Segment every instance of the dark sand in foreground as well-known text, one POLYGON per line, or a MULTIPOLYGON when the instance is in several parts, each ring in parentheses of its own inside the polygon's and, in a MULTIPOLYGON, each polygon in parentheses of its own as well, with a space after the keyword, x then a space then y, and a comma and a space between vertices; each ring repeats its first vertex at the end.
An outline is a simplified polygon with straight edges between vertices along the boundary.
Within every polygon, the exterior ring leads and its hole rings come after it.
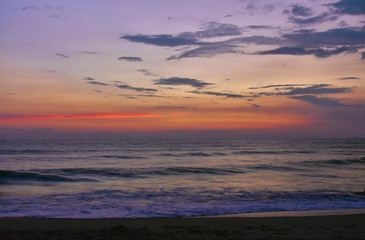
POLYGON ((38 218, 0 218, 0 239, 85 239, 89 240, 94 239, 207 239, 322 239, 349 239, 353 240, 360 239, 365 239, 365 215, 361 209, 360 214, 320 216, 260 217, 237 217, 183 218, 114 219, 60 219, 38 218))

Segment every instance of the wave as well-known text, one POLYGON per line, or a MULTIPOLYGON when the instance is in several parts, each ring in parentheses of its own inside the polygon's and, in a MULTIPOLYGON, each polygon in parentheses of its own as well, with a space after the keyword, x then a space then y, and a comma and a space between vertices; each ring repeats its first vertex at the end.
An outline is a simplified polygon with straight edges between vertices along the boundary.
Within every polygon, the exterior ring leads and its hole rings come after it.
POLYGON ((224 156, 227 154, 219 152, 210 153, 210 154, 202 152, 189 152, 187 153, 174 154, 172 153, 165 153, 159 154, 159 156, 172 157, 187 157, 191 156, 200 157, 219 156, 224 156))
POLYGON ((1 150, 0 151, 0 156, 1 154, 5 155, 22 154, 43 154, 58 153, 62 153, 62 151, 56 150, 48 150, 30 149, 17 150, 11 149, 3 149, 1 150))
POLYGON ((0 183, 3 183, 17 181, 32 181, 53 182, 67 182, 88 181, 93 181, 90 179, 74 178, 61 176, 53 174, 35 173, 37 172, 27 171, 16 171, 4 170, 0 170, 0 183))
POLYGON ((79 168, 57 169, 43 169, 28 171, 20 171, 0 170, 0 183, 18 182, 22 181, 27 182, 31 181, 52 182, 83 182, 98 181, 105 177, 113 179, 118 178, 144 178, 159 175, 164 176, 173 175, 196 174, 211 174, 215 175, 234 174, 238 174, 245 173, 245 171, 234 169, 236 168, 214 168, 192 167, 169 167, 165 168, 121 168, 117 169, 113 168, 79 168))
POLYGON ((307 170, 299 168, 290 167, 286 166, 276 166, 261 164, 257 165, 249 166, 246 168, 254 170, 260 170, 277 171, 283 172, 292 171, 307 171, 307 170))
POLYGON ((249 192, 242 189, 232 188, 218 188, 213 189, 196 187, 182 187, 166 189, 137 188, 130 190, 98 190, 87 192, 63 194, 54 194, 45 196, 27 196, 26 199, 20 197, 2 199, 4 204, 0 210, 0 217, 47 217, 98 218, 130 218, 163 217, 184 217, 256 212, 287 211, 331 209, 365 208, 365 197, 357 192, 345 192, 320 190, 287 192, 283 191, 257 191, 249 192))
POLYGON ((105 158, 120 159, 126 159, 124 160, 133 159, 146 159, 146 157, 135 156, 123 155, 102 155, 101 157, 105 158))
POLYGON ((327 160, 309 161, 305 161, 304 164, 308 164, 325 165, 344 165, 361 164, 365 164, 365 157, 360 157, 362 158, 343 159, 331 159, 327 160))
POLYGON ((90 169, 86 168, 70 169, 60 169, 56 171, 62 174, 71 174, 90 175, 109 176, 114 177, 112 176, 123 177, 145 177, 149 175, 165 175, 188 174, 223 174, 242 173, 246 172, 232 168, 214 168, 192 167, 169 167, 165 168, 161 167, 162 168, 133 168, 129 169, 125 168, 113 169, 115 168, 90 169))
POLYGON ((312 151, 259 151, 247 150, 243 150, 241 151, 233 152, 233 154, 238 155, 242 155, 259 154, 277 155, 284 154, 313 154, 316 152, 312 151))
POLYGON ((226 169, 218 168, 205 168, 199 167, 201 168, 185 167, 174 167, 170 168, 166 168, 165 171, 168 173, 173 173, 171 174, 178 173, 196 173, 219 174, 226 174, 245 173, 245 171, 234 169, 224 168, 226 169))

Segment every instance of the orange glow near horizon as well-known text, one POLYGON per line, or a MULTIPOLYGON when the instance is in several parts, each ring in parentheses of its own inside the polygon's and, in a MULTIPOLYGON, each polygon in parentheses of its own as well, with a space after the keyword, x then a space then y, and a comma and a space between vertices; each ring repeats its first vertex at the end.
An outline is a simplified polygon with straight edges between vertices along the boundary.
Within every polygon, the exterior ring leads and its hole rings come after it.
POLYGON ((84 114, 62 115, 39 115, 11 116, 0 119, 0 122, 15 128, 40 128, 44 127, 57 129, 72 130, 80 129, 87 130, 104 130, 121 131, 125 130, 146 131, 183 130, 190 130, 194 131, 205 130, 229 130, 252 129, 279 129, 297 127, 305 127, 313 124, 314 120, 306 116, 298 114, 278 113, 255 113, 251 112, 241 113, 220 113, 218 118, 216 112, 199 111, 195 112, 183 111, 185 112, 155 113, 157 114, 147 113, 138 113, 116 114, 111 113, 105 114, 84 114))
POLYGON ((116 118, 130 118, 157 117, 157 115, 148 113, 136 113, 118 114, 110 113, 108 114, 97 114, 75 115, 52 115, 30 116, 24 116, 14 117, 2 118, 1 117, 0 122, 9 122, 25 120, 59 120, 80 119, 95 119, 116 118))

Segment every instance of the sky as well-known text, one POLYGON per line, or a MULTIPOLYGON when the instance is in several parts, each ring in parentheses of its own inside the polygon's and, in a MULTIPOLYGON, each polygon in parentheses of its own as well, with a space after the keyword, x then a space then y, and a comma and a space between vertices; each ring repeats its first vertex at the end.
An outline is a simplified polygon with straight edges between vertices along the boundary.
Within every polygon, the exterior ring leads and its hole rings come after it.
POLYGON ((166 136, 181 137, 205 136, 209 138, 246 136, 277 137, 365 137, 365 1, 361 0, 189 0, 140 0, 136 1, 118 0, 26 0, 1 0, 0 5, 0 134, 0 138, 27 137, 85 136, 90 137, 166 136))

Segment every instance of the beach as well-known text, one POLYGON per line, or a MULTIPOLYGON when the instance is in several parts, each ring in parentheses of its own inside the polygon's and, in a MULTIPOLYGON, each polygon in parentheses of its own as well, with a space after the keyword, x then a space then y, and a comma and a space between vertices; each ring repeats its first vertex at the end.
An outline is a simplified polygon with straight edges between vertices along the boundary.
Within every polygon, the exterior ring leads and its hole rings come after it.
MULTIPOLYGON (((0 218, 0 239, 89 239, 206 239, 327 239, 365 239, 365 218, 364 209, 348 211, 349 215, 340 210, 337 215, 325 215, 323 211, 309 211, 306 215, 300 214, 296 215, 292 213, 287 216, 283 212, 280 217, 273 214, 269 217, 242 217, 244 215, 230 216, 187 218, 126 218, 82 219, 60 218, 0 218)), ((328 212, 328 214, 336 214, 336 212, 328 212)))

